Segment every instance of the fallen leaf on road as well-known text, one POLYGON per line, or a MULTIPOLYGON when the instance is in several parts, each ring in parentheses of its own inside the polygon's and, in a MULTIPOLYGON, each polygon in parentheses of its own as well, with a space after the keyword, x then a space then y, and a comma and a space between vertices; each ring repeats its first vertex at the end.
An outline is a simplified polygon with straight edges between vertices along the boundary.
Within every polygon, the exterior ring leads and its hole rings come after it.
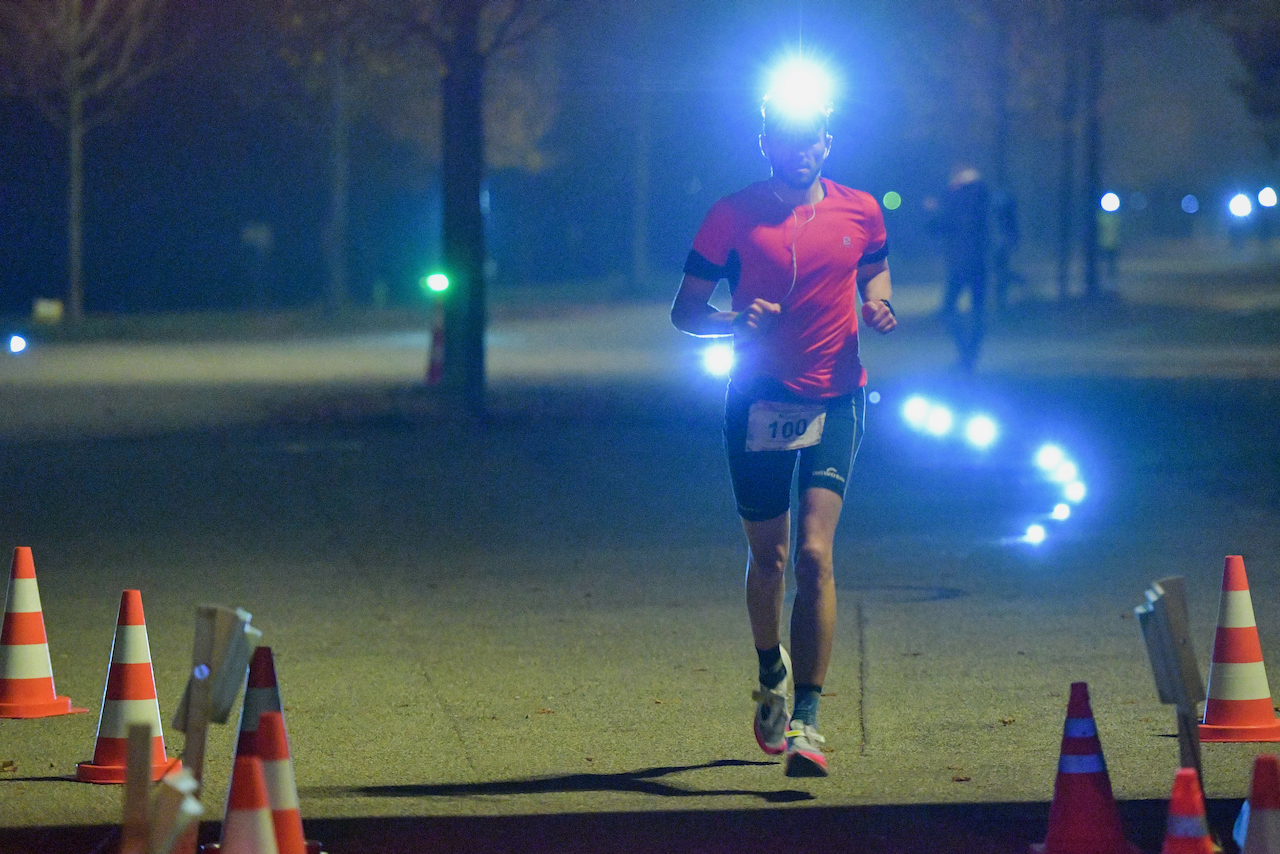
POLYGON ((554 714, 554 710, 547 708, 541 708, 536 711, 537 714, 543 715, 547 715, 554 714))
POLYGON ((952 782, 961 783, 970 782, 972 777, 966 776, 953 776, 951 779, 952 782))
POLYGON ((1016 719, 1011 717, 1006 718, 999 718, 1000 723, 1004 726, 1008 726, 1014 723, 1016 719))
POLYGON ((12 773, 17 771, 17 765, 16 761, 10 760, 0 760, 0 773, 12 773))

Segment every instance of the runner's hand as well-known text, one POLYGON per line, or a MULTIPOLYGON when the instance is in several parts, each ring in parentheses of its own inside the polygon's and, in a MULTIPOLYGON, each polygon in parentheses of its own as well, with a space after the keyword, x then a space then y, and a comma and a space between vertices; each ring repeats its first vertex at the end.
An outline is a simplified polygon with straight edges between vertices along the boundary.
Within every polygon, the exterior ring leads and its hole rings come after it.
POLYGON ((781 314, 781 308, 780 304, 769 302, 763 299, 756 299, 734 319, 733 324, 736 334, 745 337, 754 337, 768 332, 774 325, 781 314))
POLYGON ((892 311, 883 300, 874 300, 863 303, 861 311, 864 322, 873 329, 881 334, 885 334, 894 330, 897 324, 896 319, 892 311))

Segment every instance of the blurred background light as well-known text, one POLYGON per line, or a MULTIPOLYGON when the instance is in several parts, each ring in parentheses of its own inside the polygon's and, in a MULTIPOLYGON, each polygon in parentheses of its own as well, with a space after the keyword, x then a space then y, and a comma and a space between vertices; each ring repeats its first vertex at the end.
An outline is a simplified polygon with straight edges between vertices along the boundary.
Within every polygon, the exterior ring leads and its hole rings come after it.
POLYGON ((1064 503, 1059 503, 1054 508, 1051 514, 1053 519, 1061 521, 1070 517, 1071 510, 1068 504, 1064 503))
POLYGON ((1116 212, 1120 207, 1120 198, 1115 192, 1108 192, 1101 197, 1100 204, 1103 210, 1109 212, 1116 212))
POLYGON ((23 336, 15 334, 10 337, 8 344, 9 352, 16 354, 24 351, 27 346, 27 341, 23 336))
POLYGON ((1044 526, 1037 524, 1032 524, 1027 529, 1023 538, 1027 543, 1034 544, 1040 544, 1045 540, 1046 532, 1044 526))
POLYGON ((439 293, 445 291, 449 285, 449 280, 446 274, 437 272, 423 277, 421 283, 425 289, 435 293, 439 293))
POLYGON ((882 202, 884 208, 891 211, 896 210, 902 205, 902 198, 898 192, 890 191, 884 194, 882 202))
POLYGON ((868 394, 868 402, 872 404, 878 404, 881 399, 881 394, 877 391, 873 391, 868 394))
POLYGON ((704 350, 703 359, 705 369, 714 376, 725 376, 729 374, 733 365, 733 346, 728 344, 718 343, 709 346, 704 350))
POLYGON ((970 418, 965 424, 965 438, 973 446, 980 449, 986 449, 994 443, 999 433, 998 427, 992 418, 985 415, 978 415, 970 418))
POLYGON ((1189 194, 1182 198, 1181 203, 1181 207, 1183 211, 1189 214, 1194 214, 1198 212, 1199 208, 1199 203, 1196 196, 1189 194))
POLYGON ((1271 187, 1264 187, 1258 194, 1258 202, 1261 207, 1274 207, 1277 203, 1277 194, 1275 189, 1271 187))
POLYGON ((1063 460, 1052 472, 1050 476, 1055 481, 1064 484, 1075 481, 1078 475, 1078 469, 1075 463, 1068 460, 1063 460))
POLYGON ((939 437, 947 435, 950 431, 954 423, 954 417, 951 411, 944 406, 934 405, 929 408, 925 424, 926 430, 931 434, 939 437))
POLYGON ((1049 444, 1041 447, 1037 452, 1035 456, 1035 464, 1041 469, 1046 472, 1051 472, 1057 469, 1060 464, 1064 461, 1065 455, 1061 448, 1055 445, 1049 444))
POLYGON ((1230 211, 1234 216, 1242 218, 1249 216, 1252 212, 1252 203, 1247 195, 1241 193, 1234 196, 1230 201, 1228 207, 1230 211))
POLYGON ((919 395, 910 397, 903 405, 903 417, 912 428, 920 430, 925 428, 930 408, 929 402, 919 395))
POLYGON ((1086 488, 1083 482, 1076 480, 1065 485, 1064 490, 1064 497, 1069 501, 1076 503, 1082 501, 1086 494, 1086 488))

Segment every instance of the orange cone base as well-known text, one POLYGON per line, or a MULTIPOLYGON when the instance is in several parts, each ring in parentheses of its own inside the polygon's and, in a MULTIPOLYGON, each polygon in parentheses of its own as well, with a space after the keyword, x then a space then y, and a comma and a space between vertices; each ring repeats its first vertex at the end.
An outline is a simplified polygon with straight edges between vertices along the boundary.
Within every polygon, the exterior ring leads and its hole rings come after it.
MULTIPOLYGON (((76 776, 78 781, 97 784, 122 784, 126 782, 126 767, 122 765, 95 765, 91 762, 83 762, 77 764, 76 776)), ((166 774, 181 768, 181 761, 177 757, 160 764, 152 764, 151 769, 151 782, 157 782, 166 774)))
MULTIPOLYGON (((312 840, 306 840, 306 850, 307 854, 325 854, 322 843, 312 840)), ((200 850, 201 854, 215 854, 220 851, 220 843, 208 843, 200 846, 200 850)))
POLYGON ((1199 740, 1206 742, 1280 742, 1280 719, 1275 719, 1269 723, 1256 725, 1238 724, 1234 725, 1226 724, 1199 724, 1199 740))
POLYGON ((29 702, 0 703, 0 718, 28 719, 79 713, 86 713, 87 709, 72 707, 72 700, 68 697, 57 696, 53 700, 29 702))

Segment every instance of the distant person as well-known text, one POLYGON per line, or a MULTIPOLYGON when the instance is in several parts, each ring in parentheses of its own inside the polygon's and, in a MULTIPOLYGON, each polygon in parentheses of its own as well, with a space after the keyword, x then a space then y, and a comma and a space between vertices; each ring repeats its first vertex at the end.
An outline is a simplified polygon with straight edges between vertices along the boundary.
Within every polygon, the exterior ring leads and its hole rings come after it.
POLYGON ((969 164, 961 164, 952 171, 942 204, 932 197, 925 200, 926 209, 932 213, 931 230, 942 239, 946 269, 946 288, 939 313, 956 343, 959 357, 958 367, 966 373, 974 372, 985 334, 985 304, 987 280, 987 258, 990 247, 991 192, 977 169, 969 164), (967 290, 970 295, 970 308, 966 318, 959 310, 960 298, 967 290))
POLYGON ((821 175, 833 139, 828 133, 829 106, 814 102, 799 107, 766 97, 759 145, 771 167, 771 177, 717 201, 695 237, 671 314, 675 327, 697 336, 734 336, 734 363, 726 395, 724 437, 733 490, 749 548, 745 595, 759 667, 753 733, 767 755, 783 754, 787 777, 828 775, 817 726, 819 701, 830 659, 836 620, 833 543, 853 460, 864 429, 866 375, 858 355, 859 296, 862 322, 882 334, 895 329, 885 228, 881 210, 872 195, 834 183, 821 175), (790 550, 790 492, 799 460, 799 523, 794 565, 797 589, 790 621, 791 658, 781 644, 786 572, 790 550), (719 311, 708 303, 720 279, 728 279, 733 310, 719 311), (788 714, 788 681, 794 681, 794 709, 788 714))
POLYGON ((992 269, 997 310, 1007 310, 1010 285, 1024 281, 1011 267, 1012 257, 1020 242, 1020 232, 1017 199, 1009 190, 999 189, 992 193, 992 216, 994 227, 994 246, 992 254, 992 269))
POLYGON ((1118 210, 1108 211, 1100 208, 1097 212, 1097 241, 1099 256, 1103 262, 1108 286, 1116 287, 1118 279, 1118 260, 1121 244, 1121 215, 1118 210))

